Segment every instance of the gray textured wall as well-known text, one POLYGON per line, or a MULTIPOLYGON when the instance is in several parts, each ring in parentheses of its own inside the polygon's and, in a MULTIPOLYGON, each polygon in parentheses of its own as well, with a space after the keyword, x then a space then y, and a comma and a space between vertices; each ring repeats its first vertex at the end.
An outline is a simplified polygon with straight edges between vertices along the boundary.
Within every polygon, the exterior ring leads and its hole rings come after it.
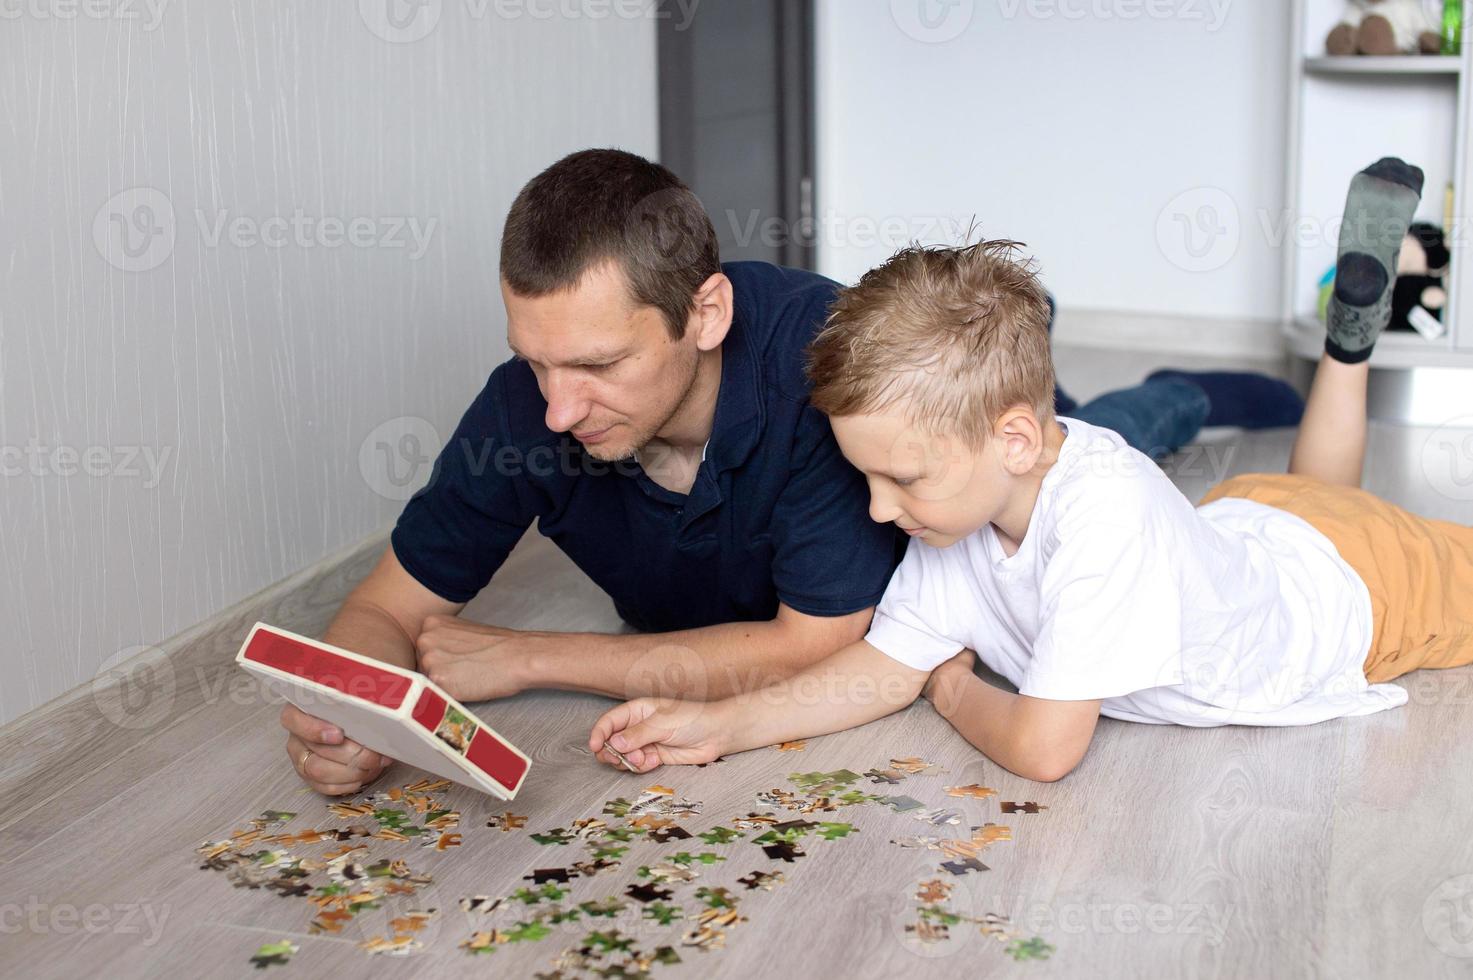
POLYGON ((0 531, 1 722, 91 677, 135 648, 159 641, 388 524, 429 469, 409 462, 432 454, 507 348, 495 272, 501 221, 519 185, 562 153, 587 145, 617 145, 654 156, 657 145, 654 22, 626 5, 499 4, 477 0, 249 0, 8 0, 0 5, 0 531))

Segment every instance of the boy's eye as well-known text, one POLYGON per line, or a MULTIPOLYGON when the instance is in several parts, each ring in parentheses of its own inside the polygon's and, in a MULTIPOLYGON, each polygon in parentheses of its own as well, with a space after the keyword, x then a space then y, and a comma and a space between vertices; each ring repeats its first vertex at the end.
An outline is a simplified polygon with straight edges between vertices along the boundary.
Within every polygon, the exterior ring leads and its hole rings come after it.
POLYGON ((912 485, 916 482, 916 478, 906 478, 904 479, 898 479, 894 480, 895 485, 902 487, 908 487, 912 485))

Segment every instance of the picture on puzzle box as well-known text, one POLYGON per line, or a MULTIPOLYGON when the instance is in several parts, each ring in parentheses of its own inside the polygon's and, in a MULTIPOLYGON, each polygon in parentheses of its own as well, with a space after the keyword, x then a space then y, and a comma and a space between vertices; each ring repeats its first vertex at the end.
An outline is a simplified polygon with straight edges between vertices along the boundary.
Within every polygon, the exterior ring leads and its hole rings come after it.
POLYGON ((435 731, 435 735, 462 755, 466 752, 477 729, 476 722, 453 707, 447 707, 445 715, 435 731))

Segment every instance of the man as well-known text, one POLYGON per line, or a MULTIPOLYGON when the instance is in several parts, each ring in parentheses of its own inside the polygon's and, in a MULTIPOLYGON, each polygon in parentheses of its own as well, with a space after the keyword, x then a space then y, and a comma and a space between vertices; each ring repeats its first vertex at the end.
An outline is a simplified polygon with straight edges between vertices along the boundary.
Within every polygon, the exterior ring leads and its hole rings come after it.
MULTIPOLYGON (((346 600, 324 637, 325 641, 427 674, 460 700, 477 701, 541 687, 587 691, 625 699, 649 694, 720 699, 789 675, 862 638, 906 541, 892 527, 869 520, 866 481, 841 456, 824 416, 809 406, 803 356, 839 286, 817 274, 760 263, 720 264, 714 229, 698 199, 667 169, 621 150, 592 150, 571 154, 528 182, 509 211, 502 240, 501 283, 513 359, 497 367, 439 456, 429 484, 407 503, 380 563, 346 600), (610 597, 634 633, 607 635, 516 631, 460 620, 455 614, 485 586, 533 521, 610 597)), ((310 785, 328 795, 353 793, 392 761, 347 739, 332 726, 288 704, 281 716, 291 762, 310 785)), ((1145 418, 1141 440, 1180 445, 1206 417, 1208 394, 1179 376, 1141 386, 1149 401, 1118 392, 1107 406, 1119 425, 1145 418), (1183 417, 1197 418, 1187 431, 1151 430, 1155 417, 1178 430, 1183 417)))

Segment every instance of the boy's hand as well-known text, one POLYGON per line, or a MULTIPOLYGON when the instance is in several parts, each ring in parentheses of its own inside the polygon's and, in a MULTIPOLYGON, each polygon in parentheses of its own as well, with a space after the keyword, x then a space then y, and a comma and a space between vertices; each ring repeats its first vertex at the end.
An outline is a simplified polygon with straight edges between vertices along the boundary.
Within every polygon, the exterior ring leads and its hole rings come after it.
POLYGON ((946 715, 957 707, 966 678, 975 677, 976 654, 970 649, 963 650, 934 669, 928 678, 922 691, 923 697, 932 702, 938 712, 946 715))
POLYGON ((620 769, 625 768, 616 757, 605 748, 606 743, 622 754, 635 771, 644 774, 663 764, 695 764, 711 762, 722 754, 726 733, 720 702, 697 702, 645 697, 629 701, 608 711, 596 722, 589 739, 589 747, 601 761, 620 769))

